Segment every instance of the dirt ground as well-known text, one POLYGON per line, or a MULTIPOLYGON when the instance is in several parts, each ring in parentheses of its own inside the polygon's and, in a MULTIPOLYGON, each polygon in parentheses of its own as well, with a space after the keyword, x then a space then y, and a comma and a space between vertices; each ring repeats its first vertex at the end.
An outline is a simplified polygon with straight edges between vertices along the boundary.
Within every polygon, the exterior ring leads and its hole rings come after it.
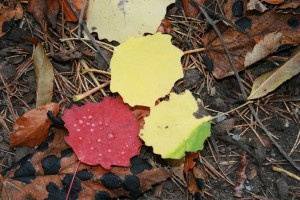
MULTIPOLYGON (((246 178, 241 199, 300 199, 300 185, 298 180, 272 170, 273 165, 280 167, 299 176, 300 172, 289 163, 272 143, 261 128, 255 121, 247 107, 243 107, 237 111, 229 113, 224 119, 214 120, 212 128, 212 134, 205 144, 205 148, 201 152, 197 162, 204 167, 206 174, 204 196, 198 199, 214 199, 227 200, 234 199, 235 185, 238 179, 237 173, 240 169, 240 156, 244 151, 248 162, 246 169, 246 178), (264 147, 259 139, 265 143, 264 147)), ((9 145, 10 141, 8 136, 12 130, 12 126, 17 117, 22 115, 28 110, 35 107, 35 100, 36 84, 32 61, 33 44, 28 40, 24 40, 24 35, 32 36, 43 43, 44 39, 41 28, 31 15, 25 14, 27 23, 18 22, 14 28, 0 39, 0 111, 1 115, 0 142, 0 168, 2 175, 19 161, 23 156, 35 152, 33 148, 24 147, 11 149, 9 145)), ((300 106, 299 102, 300 88, 300 74, 285 83, 269 95, 253 103, 259 117, 285 152, 290 153, 291 158, 300 166, 299 128, 300 122, 300 106)), ((208 113, 212 115, 216 115, 221 112, 226 112, 244 103, 239 86, 234 76, 218 80, 202 65, 198 66, 185 63, 185 77, 176 83, 173 91, 179 93, 186 89, 191 90, 196 97, 202 99, 208 113)), ((78 61, 74 59, 63 61, 48 53, 55 70, 55 88, 53 101, 58 102, 64 99, 71 101, 73 95, 86 90, 84 85, 91 89, 94 85, 90 83, 90 77, 78 73, 78 61), (81 82, 79 82, 76 76, 80 76, 81 82)), ((193 199, 187 188, 187 184, 175 172, 171 179, 156 186, 151 190, 141 195, 138 199, 152 200, 165 199, 193 199)), ((253 65, 240 74, 249 95, 254 78, 277 67, 282 62, 269 58, 253 65)), ((109 71, 107 66, 99 64, 98 58, 94 54, 90 54, 90 49, 82 43, 75 41, 74 45, 88 63, 96 68, 109 71)), ((66 48, 59 40, 60 29, 55 30, 50 29, 49 34, 55 45, 48 49, 54 48, 54 52, 61 56, 60 46, 66 48)), ((182 43, 181 36, 173 34, 173 43, 185 51, 187 45, 182 43)), ((274 54, 279 57, 288 58, 295 48, 291 47, 274 54)), ((100 101, 102 97, 100 91, 83 101, 100 101)), ((183 26, 178 26, 182 32, 187 31, 188 26, 195 22, 189 21, 183 26)), ((174 26, 180 25, 178 17, 171 17, 174 26)), ((204 63, 199 58, 200 54, 194 54, 192 58, 204 63)), ((102 48, 109 59, 112 54, 102 48)), ((108 79, 102 75, 95 75, 99 79, 108 79)), ((164 164, 170 171, 174 169, 165 163, 164 164)), ((203 27, 203 23, 199 21, 197 25, 203 27)), ((110 95, 109 87, 104 90, 110 95)), ((148 154, 153 157, 148 147, 148 154)), ((194 43, 194 41, 187 41, 186 43, 194 43)), ((198 34, 196 30, 194 34, 198 34)))

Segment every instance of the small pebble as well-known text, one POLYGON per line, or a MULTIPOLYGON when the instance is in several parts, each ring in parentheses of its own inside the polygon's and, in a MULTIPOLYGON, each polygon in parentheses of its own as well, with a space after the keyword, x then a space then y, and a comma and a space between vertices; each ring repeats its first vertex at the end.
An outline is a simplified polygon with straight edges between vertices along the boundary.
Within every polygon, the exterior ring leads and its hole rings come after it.
POLYGON ((232 138, 233 139, 237 141, 239 141, 241 139, 240 135, 233 135, 232 138))

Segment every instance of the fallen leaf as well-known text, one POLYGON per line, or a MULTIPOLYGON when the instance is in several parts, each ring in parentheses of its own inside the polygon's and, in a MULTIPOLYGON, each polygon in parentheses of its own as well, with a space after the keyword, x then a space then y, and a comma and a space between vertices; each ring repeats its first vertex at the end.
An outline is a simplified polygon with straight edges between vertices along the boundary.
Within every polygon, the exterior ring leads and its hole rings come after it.
POLYGON ((48 110, 52 111, 53 115, 57 117, 59 110, 59 105, 56 103, 48 103, 50 104, 40 106, 27 112, 21 117, 18 118, 14 124, 13 127, 14 132, 10 136, 10 147, 22 146, 33 147, 39 145, 46 139, 48 135, 51 122, 48 118, 47 115, 48 110))
POLYGON ((126 103, 133 107, 136 105, 151 107, 155 105, 156 100, 168 94, 176 81, 183 77, 181 62, 182 51, 171 44, 171 35, 164 35, 160 33, 157 33, 153 35, 139 38, 131 38, 117 47, 115 49, 110 63, 111 73, 111 81, 110 88, 112 92, 118 92, 126 103))
POLYGON ((248 1, 236 0, 227 0, 225 4, 223 9, 224 17, 232 21, 237 21, 235 20, 241 17, 246 13, 246 9, 248 1))
MULTIPOLYGON (((54 129, 55 134, 51 134, 44 143, 37 148, 35 154, 29 155, 24 158, 10 170, 6 174, 1 180, 0 185, 0 199, 66 199, 66 195, 74 172, 78 164, 78 159, 70 148, 66 143, 63 136, 68 133, 62 129, 54 129)), ((166 180, 171 174, 167 171, 151 165, 147 161, 135 156, 130 161, 131 167, 112 167, 109 172, 100 166, 91 166, 81 163, 76 174, 74 183, 71 194, 71 199, 84 199, 88 200, 97 199, 116 199, 119 197, 128 197, 135 199, 141 193, 150 189, 154 185, 166 180)))
POLYGON ((29 0, 27 5, 27 9, 35 18, 46 31, 47 26, 47 22, 48 24, 50 21, 51 27, 55 29, 57 25, 57 16, 60 10, 58 0, 29 0))
MULTIPOLYGON (((197 16, 199 14, 200 10, 196 4, 191 0, 183 0, 182 2, 185 14, 188 17, 193 17, 193 18, 197 16)), ((205 0, 198 0, 198 1, 200 4, 204 4, 205 0)))
MULTIPOLYGON (((63 10, 65 16, 67 21, 76 22, 78 21, 78 19, 71 8, 68 2, 68 0, 61 0, 63 1, 58 1, 63 10)), ((74 6, 78 12, 79 13, 81 13, 81 9, 83 5, 84 0, 72 0, 72 2, 74 6)), ((86 19, 86 14, 89 0, 87 0, 87 5, 86 5, 84 14, 83 19, 86 19)))
POLYGON ((149 107, 141 106, 133 106, 135 107, 130 107, 130 110, 135 117, 138 122, 140 126, 140 128, 142 128, 145 122, 144 123, 144 118, 150 115, 150 109, 149 107))
POLYGON ((277 50, 280 45, 280 40, 282 36, 283 35, 279 32, 275 32, 267 34, 262 40, 261 40, 255 45, 252 51, 247 53, 245 56, 244 66, 246 67, 264 58, 273 53, 277 50))
POLYGON ((0 6, 0 38, 14 26, 15 22, 23 17, 23 10, 21 5, 19 2, 19 1, 14 0, 11 0, 7 1, 1 1, 0 6))
POLYGON ((274 90, 284 82, 288 80, 292 77, 298 74, 300 71, 299 62, 300 64, 300 48, 297 48, 294 53, 282 66, 275 70, 262 75, 255 80, 252 87, 251 93, 248 98, 248 100, 259 98, 264 96, 270 92, 274 90))
POLYGON ((294 9, 298 8, 300 6, 300 2, 289 2, 287 3, 286 3, 276 8, 276 9, 280 10, 287 9, 291 8, 294 9))
POLYGON ((160 154, 164 158, 180 159, 185 156, 185 152, 195 152, 203 149, 203 143, 210 134, 210 124, 211 116, 206 116, 198 119, 193 115, 198 109, 198 105, 191 92, 185 91, 184 95, 178 95, 174 93, 170 93, 170 100, 160 102, 160 104, 152 108, 151 109, 150 116, 145 118, 145 123, 144 127, 141 131, 140 136, 147 146, 152 146, 154 153, 160 154))
POLYGON ((260 12, 263 12, 267 10, 267 7, 259 0, 250 0, 247 5, 247 10, 256 10, 260 12))
POLYGON ((33 53, 33 62, 35 73, 36 80, 37 84, 36 101, 36 106, 40 106, 51 102, 53 94, 53 86, 54 76, 53 67, 45 52, 45 51, 41 44, 39 43, 36 47, 33 53))
POLYGON ((284 0, 264 0, 262 1, 270 4, 274 4, 275 5, 280 4, 284 2, 284 0))
MULTIPOLYGON (((299 21, 299 16, 291 14, 283 14, 270 11, 264 13, 260 15, 255 14, 249 15, 239 20, 236 24, 239 24, 246 29, 247 34, 240 33, 236 30, 234 28, 230 27, 225 30, 221 29, 224 40, 230 52, 233 57, 236 68, 240 71, 245 69, 244 63, 246 54, 253 51, 253 49, 256 44, 254 38, 263 38, 267 35, 274 32, 280 32, 282 36, 279 41, 279 45, 287 44, 294 45, 298 45, 300 41, 300 26, 289 22, 293 20, 299 21)), ((216 78, 220 79, 234 74, 229 62, 228 58, 219 39, 214 32, 214 30, 204 34, 203 39, 203 43, 207 50, 206 53, 211 59, 213 63, 214 67, 213 74, 216 78)))
POLYGON ((194 167, 196 163, 194 160, 197 158, 198 158, 199 154, 199 152, 190 152, 186 154, 186 156, 184 164, 184 168, 183 170, 185 175, 187 175, 189 170, 194 168, 194 167))
POLYGON ((87 25, 89 29, 93 31, 97 31, 100 38, 104 38, 110 40, 115 40, 121 43, 125 41, 130 37, 134 37, 143 36, 144 33, 152 33, 156 32, 157 28, 164 17, 166 13, 166 7, 171 4, 175 2, 175 0, 151 0, 153 1, 145 0, 136 1, 116 0, 103 0, 99 1, 89 1, 89 8, 87 12, 87 25))
POLYGON ((130 111, 128 105, 125 105, 121 99, 115 99, 110 97, 106 97, 99 103, 88 103, 80 107, 75 105, 70 109, 64 111, 64 115, 62 117, 69 132, 69 135, 65 137, 66 142, 70 145, 81 162, 91 165, 100 165, 106 169, 110 169, 112 165, 123 166, 130 166, 130 158, 138 154, 141 146, 141 142, 138 136, 140 128, 138 123, 133 115, 130 111))
POLYGON ((287 176, 286 174, 282 172, 280 178, 276 180, 276 184, 278 191, 279 194, 281 199, 284 200, 288 199, 289 193, 288 195, 289 190, 289 186, 287 182, 287 176))
POLYGON ((198 192, 203 198, 204 196, 204 194, 205 184, 208 178, 206 174, 204 166, 202 164, 198 164, 192 169, 194 170, 190 170, 186 176, 187 178, 187 183, 189 192, 195 196, 198 192))

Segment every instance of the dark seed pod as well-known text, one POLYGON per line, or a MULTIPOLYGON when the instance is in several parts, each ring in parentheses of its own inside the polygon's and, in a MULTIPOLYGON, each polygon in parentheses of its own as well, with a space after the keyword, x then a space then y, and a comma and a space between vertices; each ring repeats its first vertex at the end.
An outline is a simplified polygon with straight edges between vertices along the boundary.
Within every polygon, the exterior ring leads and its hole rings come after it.
POLYGON ((119 176, 115 175, 117 174, 109 173, 107 173, 103 175, 100 179, 100 180, 104 186, 108 188, 109 189, 116 189, 122 187, 122 181, 119 176))
POLYGON ((251 28, 251 24, 252 24, 251 20, 248 18, 244 17, 240 19, 235 22, 235 24, 241 28, 241 30, 245 31, 247 29, 251 28))
MULTIPOLYGON (((62 181, 62 185, 63 184, 65 189, 66 189, 67 192, 69 188, 72 181, 73 175, 74 174, 69 174, 65 175, 65 176, 62 181)), ((81 190, 81 183, 79 178, 75 177, 72 187, 72 190, 70 190, 74 193, 79 193, 81 190)))
POLYGON ((20 167, 15 171, 13 179, 16 180, 20 181, 26 184, 28 184, 33 180, 36 178, 36 171, 34 167, 30 161, 28 161, 32 158, 32 154, 30 155, 28 155, 21 159, 20 163, 19 161, 20 167))
POLYGON ((243 15, 244 9, 243 5, 243 1, 239 0, 237 1, 235 1, 232 7, 232 12, 234 17, 241 17, 243 15))
POLYGON ((123 185, 125 186, 123 186, 125 190, 129 191, 130 196, 134 198, 135 198, 140 194, 139 189, 140 185, 140 181, 138 177, 134 175, 126 175, 125 178, 123 185))
POLYGON ((95 196, 95 200, 112 200, 112 199, 109 193, 105 191, 100 191, 96 193, 95 196))
POLYGON ((73 152, 72 148, 67 148, 69 149, 66 149, 62 151, 61 152, 61 158, 67 157, 71 157, 72 156, 74 152, 73 152))
POLYGON ((149 163, 142 159, 137 156, 135 156, 130 159, 130 161, 131 165, 130 170, 132 174, 138 174, 144 171, 145 170, 151 170, 152 168, 152 167, 149 163))
POLYGON ((202 196, 201 196, 200 192, 196 192, 194 195, 194 200, 203 200, 202 196))
POLYGON ((205 188, 205 184, 204 179, 200 178, 196 178, 195 180, 198 187, 198 189, 203 190, 205 188))
POLYGON ((293 28, 297 28, 299 25, 299 21, 296 17, 292 17, 288 19, 288 25, 293 28))
POLYGON ((46 157, 41 160, 42 168, 44 169, 44 173, 45 175, 56 174, 58 173, 61 167, 61 159, 55 156, 55 155, 51 155, 46 157))
POLYGON ((57 126, 62 126, 60 127, 64 126, 64 121, 62 119, 58 118, 53 115, 52 111, 48 110, 47 114, 48 118, 52 121, 53 124, 57 126))
POLYGON ((81 181, 86 181, 91 179, 94 175, 90 172, 88 172, 85 168, 84 170, 77 172, 76 175, 81 181))
POLYGON ((208 70, 211 74, 214 68, 214 65, 212 61, 208 56, 204 55, 202 55, 202 59, 205 66, 207 70, 208 70))
POLYGON ((38 146, 36 150, 40 152, 43 152, 47 150, 49 146, 49 145, 54 139, 54 134, 52 134, 54 133, 50 134, 47 138, 42 144, 38 146))
POLYGON ((66 198, 67 192, 61 188, 58 187, 55 183, 51 182, 48 185, 47 183, 46 189, 48 193, 48 198, 45 200, 65 200, 66 198))

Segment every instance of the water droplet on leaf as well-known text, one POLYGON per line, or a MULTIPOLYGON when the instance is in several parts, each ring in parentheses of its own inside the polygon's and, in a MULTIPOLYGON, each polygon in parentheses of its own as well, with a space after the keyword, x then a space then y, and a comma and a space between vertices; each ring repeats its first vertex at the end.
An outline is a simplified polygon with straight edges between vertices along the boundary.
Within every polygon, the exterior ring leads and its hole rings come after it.
POLYGON ((114 134, 112 133, 108 133, 107 136, 108 139, 111 140, 115 138, 114 134))

